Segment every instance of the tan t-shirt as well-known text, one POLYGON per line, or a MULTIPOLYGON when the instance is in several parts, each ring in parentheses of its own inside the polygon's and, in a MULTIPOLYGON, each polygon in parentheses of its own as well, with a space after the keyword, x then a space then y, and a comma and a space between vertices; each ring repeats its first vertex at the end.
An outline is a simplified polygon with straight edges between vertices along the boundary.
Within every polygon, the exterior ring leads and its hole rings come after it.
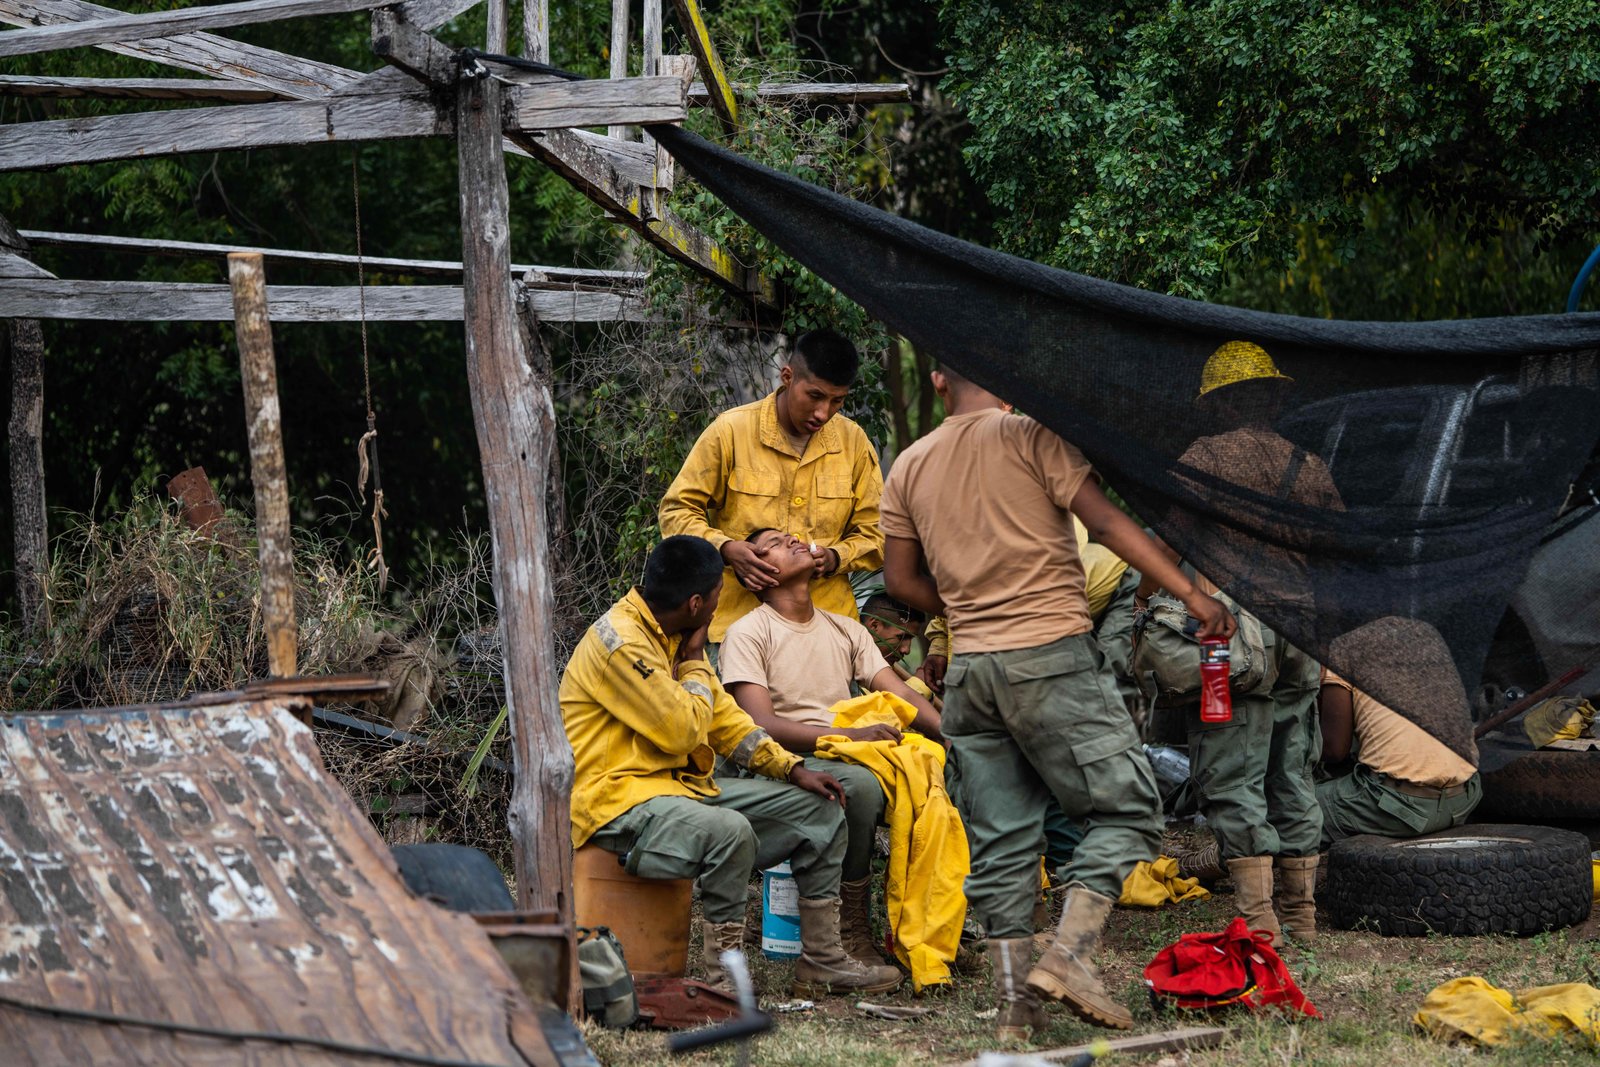
POLYGON ((852 680, 865 689, 888 665, 867 628, 855 620, 817 608, 810 622, 801 625, 786 619, 764 603, 731 624, 718 651, 718 668, 725 688, 739 682, 757 683, 768 688, 775 713, 787 719, 822 728, 832 726, 831 706, 850 697, 852 680))
POLYGON ((904 452, 893 465, 883 496, 881 527, 886 536, 919 540, 946 609, 954 647, 960 652, 991 652, 1033 647, 1092 629, 1070 504, 1092 470, 1082 452, 1033 420, 994 409, 951 417, 904 452))
POLYGON ((1321 684, 1342 687, 1351 693, 1353 712, 1353 732, 1359 744, 1358 761, 1376 772, 1417 785, 1442 788, 1463 784, 1477 772, 1475 767, 1411 721, 1364 693, 1330 670, 1324 669, 1321 684))

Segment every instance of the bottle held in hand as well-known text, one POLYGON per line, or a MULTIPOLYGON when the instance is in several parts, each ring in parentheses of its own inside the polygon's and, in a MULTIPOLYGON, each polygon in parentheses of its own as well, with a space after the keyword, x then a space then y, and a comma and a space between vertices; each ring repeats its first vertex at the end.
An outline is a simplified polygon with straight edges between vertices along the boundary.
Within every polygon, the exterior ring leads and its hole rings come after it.
POLYGON ((1231 662, 1228 639, 1219 636, 1200 639, 1201 706, 1200 711, 1200 721, 1208 723, 1223 723, 1231 721, 1232 713, 1229 679, 1231 662))

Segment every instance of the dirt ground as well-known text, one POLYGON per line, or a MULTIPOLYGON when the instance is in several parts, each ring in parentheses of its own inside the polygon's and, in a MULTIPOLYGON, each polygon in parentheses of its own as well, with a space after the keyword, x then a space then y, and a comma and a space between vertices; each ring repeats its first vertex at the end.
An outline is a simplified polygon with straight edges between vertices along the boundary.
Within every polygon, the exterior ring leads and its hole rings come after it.
MULTIPOLYGON (((1099 1062, 1182 1067, 1260 1067, 1306 1064, 1438 1067, 1468 1063, 1534 1065, 1595 1064, 1595 1052, 1571 1042, 1536 1042, 1490 1051, 1448 1046, 1420 1034, 1411 1017, 1429 990, 1449 979, 1476 974, 1508 990, 1571 981, 1600 984, 1600 922, 1522 939, 1498 937, 1385 938, 1369 933, 1324 930, 1322 938, 1290 962, 1292 972, 1325 1019, 1297 1021, 1237 1013, 1208 1017, 1157 1014, 1150 1005, 1141 977, 1143 967, 1158 950, 1188 930, 1220 930, 1233 915, 1227 882, 1211 898, 1151 911, 1117 909, 1109 925, 1100 961, 1108 984, 1135 1013, 1137 1034, 1183 1026, 1220 1025, 1234 1029, 1231 1038, 1218 1049, 1137 1057, 1110 1054, 1099 1062)), ((919 1067, 961 1063, 995 1048, 987 967, 962 975, 948 992, 914 999, 908 991, 870 998, 876 1003, 931 1007, 931 1016, 897 1023, 868 1017, 847 996, 820 1000, 810 1012, 778 1014, 778 1028, 755 1043, 750 1062, 771 1067, 919 1067)), ((736 1062, 730 1047, 679 1058, 668 1057, 660 1032, 614 1033, 590 1026, 585 1033, 598 1058, 606 1065, 723 1064, 736 1062)), ((772 1011, 787 1001, 792 965, 751 956, 763 1008, 772 1011)), ((1058 1011, 1051 1027, 1028 1047, 1036 1051, 1088 1042, 1108 1034, 1058 1011)))

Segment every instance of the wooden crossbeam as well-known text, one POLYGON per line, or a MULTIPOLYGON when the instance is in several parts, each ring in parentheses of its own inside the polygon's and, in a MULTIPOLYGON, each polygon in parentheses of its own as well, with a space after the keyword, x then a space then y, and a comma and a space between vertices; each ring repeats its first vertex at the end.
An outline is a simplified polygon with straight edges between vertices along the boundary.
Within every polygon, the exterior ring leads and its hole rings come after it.
MULTIPOLYGON (((902 83, 812 83, 764 83, 754 86, 734 86, 735 92, 742 94, 753 91, 760 100, 775 103, 872 105, 908 101, 910 97, 909 85, 902 83)), ((689 89, 689 105, 700 107, 711 106, 715 95, 703 82, 695 82, 689 89)))
POLYGON ((548 81, 508 85, 505 94, 505 128, 508 132, 619 124, 682 123, 687 113, 686 85, 675 77, 651 76, 618 80, 548 81))
POLYGON ((729 83, 725 70, 702 14, 697 0, 674 0, 681 24, 705 81, 710 88, 709 103, 719 118, 726 132, 731 133, 737 128, 737 101, 729 83))
POLYGON ((82 23, 43 26, 0 34, 0 58, 100 44, 121 44, 207 30, 250 25, 301 17, 362 11, 389 4, 395 0, 242 0, 234 3, 224 3, 173 10, 116 15, 82 23))
MULTIPOLYGON (((232 292, 227 284, 71 280, 0 277, 0 303, 8 317, 116 321, 228 321, 233 319, 232 292)), ((463 289, 459 286, 366 286, 364 296, 366 321, 461 321, 463 317, 463 289)), ((525 298, 542 320, 567 322, 648 321, 650 312, 644 301, 625 293, 528 289, 525 298)), ((277 285, 267 287, 270 319, 283 322, 358 321, 363 317, 361 294, 355 286, 334 287, 277 285)))
POLYGON ((271 89, 206 79, 57 77, 0 75, 0 96, 44 98, 71 98, 218 101, 237 103, 262 102, 291 98, 271 89))
MULTIPOLYGON (((344 269, 357 267, 357 257, 353 255, 107 235, 74 234, 51 231, 22 230, 19 235, 35 246, 85 247, 125 253, 204 258, 218 258, 234 252, 253 252, 263 255, 268 262, 344 269)), ((622 288, 640 285, 646 277, 645 272, 522 264, 512 264, 512 272, 520 277, 531 272, 548 280, 544 282, 524 282, 530 288, 570 289, 573 284, 622 288)), ((464 266, 458 261, 430 260, 367 256, 360 261, 368 271, 387 272, 426 277, 452 277, 461 275, 464 266)))

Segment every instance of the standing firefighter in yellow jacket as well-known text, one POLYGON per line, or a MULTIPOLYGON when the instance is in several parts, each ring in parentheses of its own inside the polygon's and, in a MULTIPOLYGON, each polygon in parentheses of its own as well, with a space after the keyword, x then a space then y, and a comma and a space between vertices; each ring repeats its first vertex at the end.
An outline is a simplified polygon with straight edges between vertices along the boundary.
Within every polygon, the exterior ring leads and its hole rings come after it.
POLYGON ((702 433, 660 504, 659 519, 662 536, 689 535, 705 538, 719 551, 728 571, 725 592, 710 628, 709 641, 719 645, 729 625, 758 606, 754 593, 776 585, 775 569, 744 540, 754 531, 766 527, 794 534, 811 547, 814 563, 813 599, 819 608, 855 619, 859 616, 846 572, 881 567, 883 540, 878 526, 882 479, 877 453, 859 425, 839 413, 859 368, 859 357, 851 341, 830 330, 813 330, 799 336, 780 375, 781 387, 763 400, 724 412, 702 433))
POLYGON ((846 954, 840 939, 840 877, 846 842, 842 787, 833 776, 812 771, 768 736, 728 697, 705 657, 707 631, 722 589, 722 561, 709 542, 683 536, 667 538, 650 554, 643 581, 590 627, 570 660, 560 685, 560 706, 576 762, 571 809, 574 846, 592 843, 618 854, 627 872, 645 878, 700 880, 706 968, 711 983, 733 992, 719 961, 720 950, 743 949, 746 888, 753 871, 789 861, 800 896, 802 955, 795 967, 795 996, 813 996, 833 990, 882 993, 900 984, 901 974, 891 966, 865 966, 846 954), (718 754, 759 777, 712 777, 718 754))

